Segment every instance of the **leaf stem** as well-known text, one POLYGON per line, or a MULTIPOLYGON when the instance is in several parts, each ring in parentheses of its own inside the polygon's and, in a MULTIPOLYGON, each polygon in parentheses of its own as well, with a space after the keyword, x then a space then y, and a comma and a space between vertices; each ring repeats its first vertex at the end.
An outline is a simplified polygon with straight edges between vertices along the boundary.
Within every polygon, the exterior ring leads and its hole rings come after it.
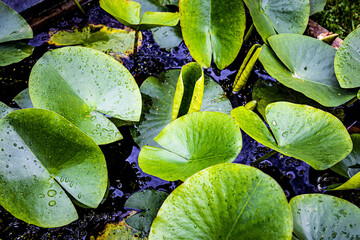
POLYGON ((137 57, 138 57, 137 51, 138 45, 139 34, 140 30, 139 32, 139 28, 138 26, 135 30, 134 48, 133 50, 134 64, 133 68, 135 72, 137 69, 138 61, 137 57))
POLYGON ((78 1, 79 0, 73 0, 76 4, 77 6, 84 15, 87 14, 85 12, 78 1))
POLYGON ((265 160, 277 153, 275 150, 271 150, 271 151, 267 153, 258 159, 251 163, 251 165, 255 165, 260 163, 265 160))
POLYGON ((350 101, 345 104, 346 107, 349 107, 357 101, 358 99, 359 98, 355 97, 354 98, 350 100, 350 101))
POLYGON ((254 24, 252 24, 246 34, 244 38, 243 43, 244 44, 248 41, 252 33, 254 28, 254 24))

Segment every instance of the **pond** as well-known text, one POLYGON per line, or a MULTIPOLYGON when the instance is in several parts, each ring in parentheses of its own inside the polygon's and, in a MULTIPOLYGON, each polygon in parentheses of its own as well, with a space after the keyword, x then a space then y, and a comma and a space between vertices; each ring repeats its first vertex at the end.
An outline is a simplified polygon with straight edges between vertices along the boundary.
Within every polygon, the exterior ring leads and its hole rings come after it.
MULTIPOLYGON (((0 239, 88 239, 92 236, 96 237, 105 227, 107 223, 119 222, 128 216, 131 210, 124 208, 125 201, 135 192, 147 189, 161 190, 170 193, 182 182, 178 181, 169 182, 143 172, 138 165, 138 157, 140 150, 132 138, 129 127, 125 126, 119 128, 124 138, 118 142, 100 146, 106 160, 110 185, 107 199, 96 209, 77 208, 79 219, 63 227, 46 229, 31 225, 17 219, 0 206, 0 239)), ((28 43, 35 47, 33 54, 19 63, 0 68, 0 101, 14 108, 18 107, 13 99, 21 91, 27 88, 29 76, 32 68, 39 58, 46 52, 60 47, 48 44, 50 33, 65 30, 81 29, 91 24, 123 29, 125 27, 107 13, 96 3, 92 2, 83 5, 86 15, 82 14, 79 10, 71 11, 64 17, 52 21, 37 27, 34 37, 28 43)), ((324 187, 332 184, 346 181, 346 179, 330 170, 316 171, 304 162, 284 155, 279 152, 255 166, 275 179, 281 186, 288 200, 300 194, 313 193, 325 193, 324 187)), ((159 76, 162 72, 172 69, 179 69, 186 64, 194 61, 184 42, 168 51, 160 47, 154 39, 152 30, 142 31, 142 42, 137 54, 138 65, 134 67, 133 55, 121 59, 125 67, 130 70, 139 86, 150 76, 159 76)), ((248 41, 243 45, 237 58, 230 66, 220 71, 213 62, 211 67, 203 70, 205 74, 210 76, 222 87, 230 101, 233 108, 244 105, 252 100, 252 88, 259 78, 267 82, 270 86, 278 81, 268 75, 261 63, 257 61, 248 81, 246 88, 237 93, 232 93, 232 85, 238 70, 247 53, 252 45, 265 43, 255 30, 248 41)), ((256 141, 242 131, 243 143, 241 152, 233 163, 250 164, 272 150, 256 141)), ((343 121, 346 128, 352 133, 360 133, 360 104, 358 100, 350 106, 342 106, 335 108, 331 108, 332 113, 336 113, 343 121)), ((356 190, 344 191, 326 192, 332 195, 338 196, 355 204, 360 207, 360 193, 356 190)), ((35 1, 17 6, 21 11, 29 8, 35 1)), ((246 26, 250 27, 252 23, 248 9, 246 26)))

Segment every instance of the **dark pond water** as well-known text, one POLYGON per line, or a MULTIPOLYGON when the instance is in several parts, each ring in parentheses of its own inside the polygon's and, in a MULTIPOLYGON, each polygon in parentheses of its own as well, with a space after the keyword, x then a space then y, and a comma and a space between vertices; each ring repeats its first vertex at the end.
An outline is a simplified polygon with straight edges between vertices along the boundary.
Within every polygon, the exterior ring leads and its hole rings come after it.
MULTIPOLYGON (((109 195, 106 201, 96 209, 86 209, 78 208, 79 220, 61 228, 43 229, 23 222, 11 216, 7 211, 0 207, 0 239, 87 239, 91 236, 96 236, 104 227, 105 223, 121 221, 129 212, 123 206, 127 198, 133 193, 140 190, 149 189, 163 190, 170 193, 180 182, 167 182, 142 172, 137 163, 137 157, 140 150, 135 145, 130 135, 128 128, 124 127, 120 129, 125 138, 118 142, 101 147, 107 160, 110 183, 109 195)), ((22 90, 27 88, 28 78, 32 67, 38 58, 42 56, 45 52, 54 48, 46 43, 49 37, 48 32, 52 30, 71 29, 75 26, 80 28, 90 24, 105 24, 110 27, 124 27, 120 23, 109 16, 97 6, 88 6, 86 18, 78 13, 54 23, 52 28, 38 33, 30 43, 36 47, 34 54, 23 62, 0 69, 0 101, 15 107, 17 105, 11 100, 22 90)), ((257 167, 277 180, 289 199, 295 195, 307 193, 322 192, 322 186, 337 182, 344 181, 340 177, 330 171, 313 171, 306 163, 280 154, 276 154, 257 167)), ((139 85, 150 75, 156 75, 168 69, 179 68, 189 62, 193 61, 184 43, 168 52, 160 48, 154 41, 150 31, 145 31, 142 46, 138 53, 139 65, 137 69, 132 72, 139 85)), ((229 68, 220 71, 213 67, 204 72, 210 75, 224 88, 234 107, 240 106, 251 100, 251 86, 259 77, 269 81, 275 81, 262 69, 261 64, 257 64, 249 82, 249 87, 235 95, 231 95, 231 84, 243 59, 251 45, 255 43, 263 43, 255 32, 251 39, 244 45, 238 58, 229 68)), ((243 148, 235 162, 249 165, 270 150, 243 133, 243 148)), ((345 110, 345 123, 348 127, 354 123, 353 128, 358 128, 360 106, 359 102, 345 110)), ((334 193, 355 203, 360 207, 359 195, 356 191, 334 193)), ((133 65, 132 59, 124 60, 124 64, 128 69, 132 69, 133 65)))

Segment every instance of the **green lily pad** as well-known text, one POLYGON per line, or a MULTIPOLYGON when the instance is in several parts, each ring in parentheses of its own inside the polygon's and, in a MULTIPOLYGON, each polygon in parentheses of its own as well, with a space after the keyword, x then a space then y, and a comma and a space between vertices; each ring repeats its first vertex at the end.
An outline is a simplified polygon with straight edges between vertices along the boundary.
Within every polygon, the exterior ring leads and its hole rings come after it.
MULTIPOLYGON (((153 139, 159 134, 161 130, 171 122, 171 117, 173 108, 173 104, 176 88, 180 73, 180 70, 170 70, 161 74, 158 78, 154 77, 150 77, 144 81, 140 88, 143 98, 143 111, 140 122, 136 124, 134 128, 131 131, 134 140, 141 149, 144 145, 159 146, 153 139)), ((208 111, 223 112, 230 115, 232 108, 230 101, 226 98, 223 90, 220 85, 215 82, 211 77, 205 75, 204 80, 204 90, 201 108, 200 111, 208 111)))
POLYGON ((66 118, 81 130, 94 139, 99 144, 105 144, 122 139, 122 137, 115 125, 104 116, 104 114, 127 121, 138 121, 141 113, 141 97, 139 89, 133 77, 127 69, 121 64, 112 58, 98 51, 89 48, 81 47, 68 47, 58 49, 45 53, 43 57, 39 59, 33 68, 30 76, 29 85, 29 91, 33 105, 37 108, 47 109, 58 113, 66 118))
POLYGON ((226 1, 226 2, 215 0, 193 0, 189 1, 180 1, 179 5, 180 11, 180 23, 184 40, 193 58, 204 68, 210 68, 212 58, 219 69, 223 69, 232 63, 235 59, 239 52, 243 42, 243 38, 245 30, 245 22, 246 20, 244 6, 241 0, 226 1))
POLYGON ((311 16, 319 12, 323 11, 326 4, 326 0, 310 0, 310 16, 311 16))
POLYGON ((61 116, 51 111, 40 109, 25 109, 12 112, 0 120, 0 204, 8 211, 16 217, 28 223, 43 227, 58 227, 70 223, 78 218, 75 208, 68 195, 84 206, 96 208, 102 200, 107 188, 107 171, 105 159, 100 149, 91 138, 86 135, 61 116))
POLYGON ((347 36, 342 44, 338 50, 335 57, 335 72, 339 82, 340 86, 344 88, 355 88, 360 87, 360 28, 358 28, 352 32, 347 36))
POLYGON ((100 0, 100 7, 102 8, 114 17, 119 21, 125 25, 132 28, 132 29, 145 30, 157 27, 166 26, 174 26, 178 24, 179 20, 179 13, 165 12, 166 8, 161 7, 153 2, 144 0, 139 2, 128 0, 100 0))
MULTIPOLYGON (((70 46, 79 45, 87 47, 107 53, 117 58, 121 58, 126 57, 133 53, 134 44, 135 36, 135 31, 128 28, 120 29, 110 28, 104 25, 93 25, 91 24, 86 27, 80 30, 76 29, 70 32, 65 30, 56 32, 51 32, 51 37, 48 43, 50 44, 64 46, 70 46)), ((142 40, 142 36, 140 33, 139 37, 138 48, 141 46, 142 40)))
POLYGON ((257 239, 261 240, 278 239, 290 240, 292 233, 292 218, 290 209, 283 191, 276 181, 256 168, 238 164, 220 164, 200 171, 189 178, 181 185, 175 189, 165 201, 160 209, 151 229, 149 239, 257 239))
POLYGON ((334 58, 336 53, 335 49, 319 40, 306 36, 294 34, 278 34, 270 37, 268 40, 274 52, 268 47, 264 45, 259 57, 259 59, 268 73, 277 80, 286 86, 297 91, 327 107, 334 107, 343 104, 356 96, 356 92, 353 90, 342 89, 337 81, 334 70, 334 58))
POLYGON ((267 38, 278 33, 292 33, 303 34, 306 29, 309 17, 310 9, 309 4, 309 0, 279 0, 275 1, 265 0, 243 0, 249 9, 254 24, 258 32, 262 38, 267 44, 267 38))
POLYGON ((2 102, 0 102, 0 119, 1 119, 11 112, 13 111, 13 109, 2 102))
POLYGON ((290 204, 293 216, 294 226, 294 233, 299 240, 330 239, 360 239, 360 210, 358 207, 347 201, 339 198, 323 194, 307 194, 297 196, 291 199, 290 204))
POLYGON ((19 40, 24 39, 29 39, 33 37, 33 33, 31 28, 29 25, 22 16, 1 1, 0 2, 0 22, 2 23, 0 27, 0 43, 19 40))
POLYGON ((329 113, 323 111, 306 105, 302 105, 285 102, 276 102, 268 105, 266 109, 265 118, 271 130, 271 132, 259 116, 250 110, 243 107, 238 107, 232 111, 232 115, 242 130, 257 141, 266 146, 287 156, 293 157, 304 161, 317 170, 323 170, 328 168, 339 162, 347 156, 351 151, 353 146, 350 136, 341 121, 337 118, 329 113))
POLYGON ((174 27, 164 27, 154 28, 151 30, 153 34, 153 37, 156 42, 160 47, 165 49, 169 51, 173 48, 179 46, 179 45, 183 40, 180 26, 176 26, 174 27))
POLYGON ((234 161, 240 152, 242 145, 242 138, 240 130, 234 120, 226 114, 215 112, 195 112, 181 117, 172 122, 163 129, 154 139, 162 148, 148 146, 144 146, 140 152, 138 161, 141 169, 145 172, 168 181, 180 180, 184 180, 195 173, 207 167, 217 164, 230 162, 234 161))
POLYGON ((126 219, 126 223, 130 226, 137 230, 142 231, 148 233, 150 230, 151 225, 157 214, 157 213, 165 199, 170 195, 165 192, 153 190, 144 190, 146 191, 137 192, 130 196, 125 203, 124 207, 129 208, 136 209, 141 211, 131 216, 126 219))
POLYGON ((13 63, 16 63, 28 57, 32 54, 34 47, 18 41, 19 42, 4 43, 0 44, 0 66, 5 66, 9 65, 13 63))
POLYGON ((29 89, 27 87, 26 89, 20 92, 14 99, 14 100, 19 107, 23 109, 26 108, 34 108, 34 107, 31 100, 29 93, 29 89))

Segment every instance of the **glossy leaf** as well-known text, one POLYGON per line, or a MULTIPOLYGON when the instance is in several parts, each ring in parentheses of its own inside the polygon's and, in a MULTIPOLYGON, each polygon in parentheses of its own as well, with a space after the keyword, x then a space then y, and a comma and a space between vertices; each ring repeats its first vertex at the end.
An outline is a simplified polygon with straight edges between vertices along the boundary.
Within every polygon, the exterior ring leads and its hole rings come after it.
POLYGON ((114 17, 119 21, 125 25, 134 29, 142 30, 146 30, 152 28, 164 26, 174 26, 178 24, 179 20, 179 13, 175 13, 160 11, 157 10, 164 9, 165 11, 164 7, 160 7, 152 2, 143 0, 138 2, 129 0, 100 0, 100 7, 102 8, 114 17))
POLYGON ((149 231, 153 221, 155 218, 159 209, 164 201, 168 196, 167 192, 152 190, 144 190, 146 191, 137 192, 130 196, 123 207, 139 210, 141 211, 133 215, 126 219, 126 223, 130 226, 137 230, 146 232, 147 234, 149 231))
POLYGON ((223 69, 232 63, 238 54, 242 45, 245 28, 245 12, 243 2, 240 0, 227 1, 209 0, 182 0, 179 2, 180 14, 180 23, 184 40, 187 47, 188 47, 192 57, 204 68, 210 68, 212 58, 219 69, 223 69))
POLYGON ((118 62, 112 58, 98 51, 92 49, 80 47, 66 47, 47 52, 35 65, 32 70, 29 83, 29 91, 33 105, 37 108, 47 109, 58 113, 66 118, 76 126, 94 139, 99 144, 104 144, 119 140, 122 137, 115 125, 104 116, 104 114, 127 121, 138 121, 141 113, 141 97, 139 89, 134 79, 128 70, 118 62))
POLYGON ((14 99, 14 100, 19 107, 22 108, 34 108, 34 107, 31 100, 29 93, 29 89, 27 87, 26 89, 20 92, 14 99))
POLYGON ((294 233, 299 240, 330 239, 356 239, 360 238, 360 210, 358 207, 347 201, 339 198, 323 194, 307 194, 297 196, 291 199, 290 204, 293 216, 294 224, 294 233))
MULTIPOLYGON (((128 28, 120 29, 110 28, 104 25, 93 25, 91 24, 86 27, 80 30, 76 29, 70 32, 65 30, 51 33, 51 37, 48 43, 51 44, 63 46, 70 46, 79 45, 91 48, 97 50, 102 51, 118 58, 126 57, 133 53, 134 44, 135 36, 135 31, 128 28)), ((139 33, 138 49, 142 43, 142 35, 143 34, 139 33)))
POLYGON ((100 149, 91 138, 86 135, 68 121, 56 113, 41 109, 25 109, 12 112, 0 120, 0 202, 2 206, 16 217, 28 223, 43 227, 57 227, 65 225, 77 219, 77 213, 68 195, 83 205, 94 208, 98 206, 102 200, 107 187, 107 171, 105 159, 100 149))
POLYGON ((240 131, 235 121, 229 116, 223 113, 213 112, 195 112, 181 117, 172 122, 163 129, 154 139, 162 148, 148 146, 144 146, 140 152, 138 161, 141 169, 145 172, 168 181, 180 180, 184 180, 195 173, 207 167, 217 164, 230 162, 234 161, 241 149, 242 145, 242 139, 240 131))
POLYGON ((11 64, 16 63, 28 57, 32 54, 34 47, 21 42, 12 42, 10 43, 4 43, 0 44, 0 66, 6 66, 11 64))
POLYGON ((286 86, 302 93, 306 96, 318 102, 322 105, 328 107, 333 107, 341 105, 355 97, 356 92, 352 90, 346 90, 341 88, 336 78, 334 70, 334 58, 337 51, 330 46, 316 39, 310 37, 293 34, 282 34, 273 36, 268 39, 270 44, 274 51, 264 45, 259 57, 259 59, 268 73, 277 80, 286 86))
POLYGON ((0 43, 19 40, 24 39, 28 39, 33 37, 33 33, 31 28, 22 16, 1 1, 0 2, 0 22, 2 23, 0 26, 0 43))
POLYGON ((271 130, 271 132, 259 116, 253 112, 243 107, 239 107, 233 110, 232 114, 241 129, 257 141, 264 145, 273 149, 287 156, 290 156, 304 161, 317 170, 323 170, 329 168, 343 159, 350 153, 353 147, 350 136, 340 120, 328 113, 323 111, 306 105, 302 105, 285 102, 276 102, 268 105, 266 109, 265 118, 271 130))
MULTIPOLYGON (((150 77, 144 81, 140 88, 143 98, 143 112, 141 118, 140 123, 136 124, 135 125, 131 132, 135 142, 142 148, 145 145, 158 146, 158 144, 152 139, 157 136, 163 128, 171 122, 171 117, 176 87, 180 74, 180 70, 171 70, 161 74, 158 78, 150 77)), ((204 90, 201 108, 200 111, 208 111, 223 112, 229 115, 232 108, 230 101, 226 97, 224 92, 220 85, 209 77, 205 75, 204 80, 204 90)))
POLYGON ((264 41, 267 42, 267 38, 278 33, 292 33, 303 34, 306 29, 308 21, 310 10, 309 4, 309 0, 275 0, 277 1, 269 0, 243 0, 249 9, 252 18, 255 26, 258 32, 264 41))
POLYGON ((357 29, 348 35, 338 50, 335 57, 335 72, 341 87, 346 88, 353 88, 360 87, 360 28, 357 29))
POLYGON ((322 11, 323 11, 326 4, 326 0, 311 0, 309 1, 310 3, 310 16, 322 11))
POLYGON ((2 102, 0 102, 0 119, 1 119, 11 112, 13 111, 13 109, 2 102))
POLYGON ((208 168, 193 175, 173 191, 163 204, 152 226, 149 239, 240 239, 257 239, 261 240, 278 239, 290 240, 292 233, 292 218, 290 209, 283 191, 276 181, 259 170, 249 166, 236 164, 220 164, 208 168))
POLYGON ((176 27, 161 27, 152 29, 153 37, 156 42, 160 47, 165 49, 169 51, 173 48, 179 46, 179 45, 183 40, 181 32, 181 28, 178 26, 174 26, 176 27))
POLYGON ((182 67, 176 87, 172 109, 171 120, 174 120, 179 117, 192 112, 200 111, 202 103, 203 96, 204 90, 204 74, 202 69, 200 65, 194 62, 187 64, 182 67))

